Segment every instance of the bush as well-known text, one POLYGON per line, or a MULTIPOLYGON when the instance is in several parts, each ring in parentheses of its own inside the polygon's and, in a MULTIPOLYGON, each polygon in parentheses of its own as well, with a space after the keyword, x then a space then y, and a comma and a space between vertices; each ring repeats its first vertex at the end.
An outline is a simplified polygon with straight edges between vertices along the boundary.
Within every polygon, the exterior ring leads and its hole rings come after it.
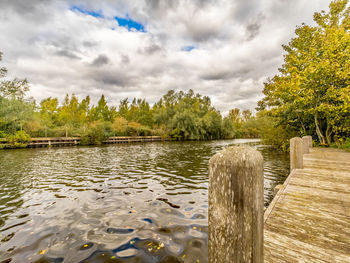
POLYGON ((127 129, 126 131, 128 136, 139 136, 141 131, 141 124, 132 121, 128 123, 127 129))
POLYGON ((110 123, 101 121, 96 121, 92 123, 91 124, 82 135, 81 138, 81 144, 84 145, 101 145, 109 136, 111 132, 111 130, 110 123))
POLYGON ((11 148, 23 148, 27 146, 29 141, 30 141, 30 135, 26 133, 26 132, 22 130, 23 131, 17 131, 16 134, 12 135, 10 135, 7 137, 8 143, 8 147, 11 148))
POLYGON ((23 128, 24 128, 25 131, 32 136, 36 137, 39 133, 41 129, 43 129, 39 121, 35 120, 30 120, 25 123, 23 128))
POLYGON ((0 138, 7 138, 8 136, 4 131, 0 131, 0 138))
POLYGON ((335 143, 330 146, 333 147, 334 147, 346 150, 348 150, 346 151, 350 150, 350 138, 341 138, 339 139, 335 137, 334 140, 335 138, 335 143))
POLYGON ((128 122, 125 118, 121 117, 116 117, 112 125, 112 129, 114 133, 115 136, 125 136, 127 131, 128 122))
POLYGON ((289 130, 278 124, 277 120, 269 116, 258 116, 258 120, 257 118, 259 129, 260 135, 263 143, 269 145, 275 146, 276 148, 281 149, 284 151, 288 151, 289 149, 289 141, 291 138, 299 136, 299 134, 295 131, 291 130, 287 131, 289 130))

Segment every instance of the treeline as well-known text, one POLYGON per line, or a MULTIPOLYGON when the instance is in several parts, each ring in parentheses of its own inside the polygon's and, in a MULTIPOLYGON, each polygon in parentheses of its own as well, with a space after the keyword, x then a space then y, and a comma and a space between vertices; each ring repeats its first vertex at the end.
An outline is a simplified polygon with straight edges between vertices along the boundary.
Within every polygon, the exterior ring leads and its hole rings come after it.
POLYGON ((284 65, 279 69, 279 73, 265 83, 263 92, 265 96, 258 104, 258 115, 262 121, 260 127, 262 136, 267 142, 288 149, 289 138, 296 136, 311 135, 317 143, 327 146, 336 146, 342 148, 350 148, 350 10, 348 6, 348 0, 331 1, 329 14, 323 11, 314 15, 315 27, 303 24, 296 29, 296 36, 288 44, 283 46, 285 53, 284 65))
MULTIPOLYGON (((151 106, 145 99, 134 98, 131 102, 126 98, 116 106, 109 106, 103 94, 96 105, 91 105, 90 97, 79 100, 77 96, 67 94, 61 104, 57 98, 50 97, 43 100, 38 104, 31 98, 26 98, 26 92, 30 89, 27 80, 16 80, 0 82, 0 138, 11 138, 15 140, 17 135, 18 142, 24 143, 28 138, 27 134, 32 137, 56 137, 81 136, 83 144, 99 144, 109 136, 145 136, 154 135, 175 138, 181 140, 201 140, 244 137, 257 137, 259 133, 250 109, 242 112, 238 109, 231 110, 229 115, 223 118, 219 111, 213 107, 209 97, 196 94, 191 90, 187 92, 170 90, 158 102, 151 106)), ((6 74, 6 69, 2 68, 2 76, 6 74)))

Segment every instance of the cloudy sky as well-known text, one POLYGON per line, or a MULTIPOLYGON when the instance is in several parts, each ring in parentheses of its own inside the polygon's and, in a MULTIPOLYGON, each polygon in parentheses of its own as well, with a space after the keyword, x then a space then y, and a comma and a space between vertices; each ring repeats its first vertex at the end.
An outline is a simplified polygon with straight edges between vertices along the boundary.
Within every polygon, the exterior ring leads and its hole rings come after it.
POLYGON ((4 53, 2 62, 9 70, 9 76, 26 77, 31 83, 31 94, 37 101, 50 96, 62 99, 66 93, 73 93, 82 98, 90 94, 94 103, 104 93, 111 105, 117 105, 122 98, 142 97, 153 103, 170 89, 187 90, 191 88, 196 92, 210 96, 214 105, 224 113, 231 108, 253 109, 260 98, 264 82, 269 76, 273 76, 283 61, 283 52, 280 44, 286 44, 294 34, 295 27, 303 22, 311 24, 314 11, 328 10, 329 0, 131 0, 83 0, 0 0, 0 50, 4 53))

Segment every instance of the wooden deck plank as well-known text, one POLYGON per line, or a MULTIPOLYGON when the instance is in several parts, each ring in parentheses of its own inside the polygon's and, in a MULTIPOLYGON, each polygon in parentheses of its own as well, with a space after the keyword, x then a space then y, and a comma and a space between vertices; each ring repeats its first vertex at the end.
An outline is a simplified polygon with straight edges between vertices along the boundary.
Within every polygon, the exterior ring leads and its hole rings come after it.
POLYGON ((316 246, 314 244, 300 241, 296 240, 274 232, 266 231, 265 233, 266 237, 265 240, 267 249, 265 251, 269 252, 265 255, 265 261, 270 262, 345 262, 349 262, 350 258, 349 256, 329 250, 329 249, 316 246))
POLYGON ((283 188, 277 194, 265 213, 265 228, 264 232, 265 244, 265 262, 350 262, 350 153, 332 149, 312 149, 311 153, 304 155, 304 163, 305 169, 298 169, 293 171, 286 181, 283 188))

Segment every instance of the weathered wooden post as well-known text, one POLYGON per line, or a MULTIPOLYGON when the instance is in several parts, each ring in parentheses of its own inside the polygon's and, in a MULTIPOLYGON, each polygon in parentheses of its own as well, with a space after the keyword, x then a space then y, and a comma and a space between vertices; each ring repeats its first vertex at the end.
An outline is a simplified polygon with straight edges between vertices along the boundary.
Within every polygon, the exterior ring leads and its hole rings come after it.
POLYGON ((299 138, 300 137, 295 137, 290 140, 290 169, 291 171, 295 169, 303 169, 303 154, 304 152, 303 139, 299 138))
POLYGON ((250 147, 238 146, 240 147, 230 147, 218 153, 209 160, 209 255, 209 263, 223 263, 246 262, 263 263, 263 216, 264 210, 263 187, 263 157, 258 151, 250 147))
POLYGON ((303 138, 302 136, 303 142, 307 144, 308 149, 312 148, 312 136, 304 136, 303 138))
POLYGON ((302 137, 303 143, 303 154, 308 154, 309 152, 309 140, 307 136, 303 136, 305 137, 302 137))

